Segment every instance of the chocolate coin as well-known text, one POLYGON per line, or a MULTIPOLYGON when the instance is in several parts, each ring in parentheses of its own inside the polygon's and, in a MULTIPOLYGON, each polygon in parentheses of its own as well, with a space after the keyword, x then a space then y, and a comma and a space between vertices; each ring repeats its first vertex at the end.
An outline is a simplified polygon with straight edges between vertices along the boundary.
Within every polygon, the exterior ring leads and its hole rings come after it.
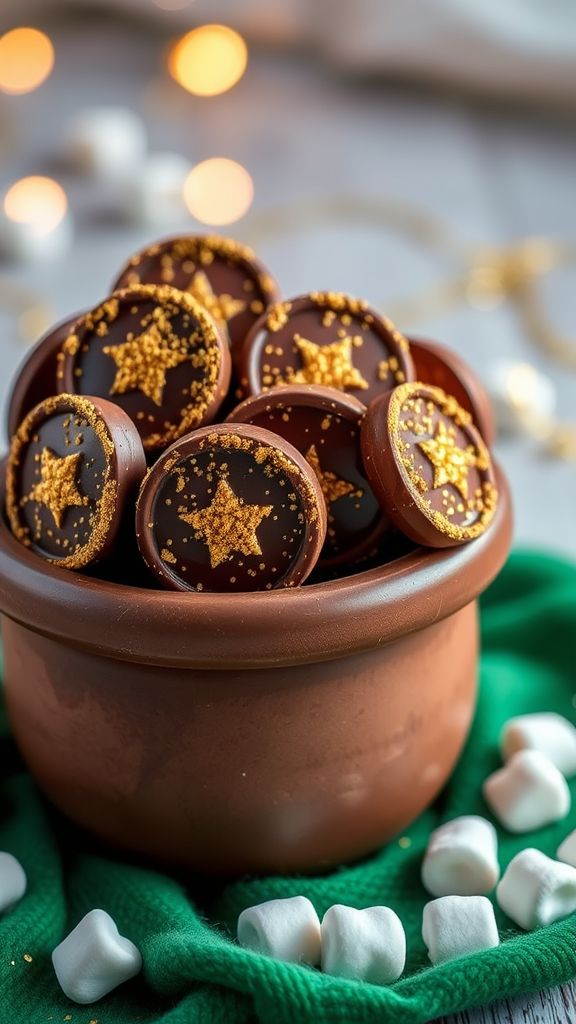
POLYGON ((366 473, 385 510, 397 527, 417 543, 433 547, 446 547, 460 544, 480 536, 490 524, 497 505, 497 491, 489 451, 472 421, 471 414, 442 389, 409 382, 372 403, 364 420, 361 439, 366 473))
POLYGON ((136 521, 137 540, 145 562, 164 586, 170 589, 200 591, 249 591, 293 587, 302 582, 315 566, 325 538, 326 512, 322 492, 314 472, 296 449, 283 439, 261 428, 243 424, 226 424, 200 429, 178 442, 160 457, 143 483, 137 504, 136 521))

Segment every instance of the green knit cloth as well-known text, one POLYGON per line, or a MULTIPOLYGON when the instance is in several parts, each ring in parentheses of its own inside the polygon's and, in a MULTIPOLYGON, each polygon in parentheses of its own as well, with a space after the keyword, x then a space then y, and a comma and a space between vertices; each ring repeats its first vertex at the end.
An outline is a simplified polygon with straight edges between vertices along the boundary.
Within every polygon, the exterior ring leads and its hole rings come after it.
MULTIPOLYGON (((441 966, 430 968, 420 933, 422 909, 427 897, 419 881, 420 865, 429 832, 442 821, 464 813, 488 814, 480 792, 483 779, 500 764, 497 745, 501 723, 517 713, 552 710, 574 719, 576 608, 576 566, 536 553, 516 553, 484 598, 482 610, 483 650, 479 704, 472 733, 453 777, 434 807, 395 840, 364 861, 318 878, 273 877, 222 885, 186 875, 168 876, 102 856, 88 837, 64 822, 42 799, 23 768, 2 716, 0 799, 0 848, 18 856, 26 871, 30 888, 21 903, 0 921, 0 1024, 34 1024, 69 1021, 73 1024, 127 1024, 131 1022, 226 1024, 257 1020, 274 1024, 378 1022, 422 1022, 500 997, 544 988, 576 976, 576 916, 533 933, 522 934, 497 910, 502 946, 441 966), (320 915, 335 902, 354 906, 389 905, 400 915, 407 933, 408 960, 404 977, 393 986, 383 987, 334 979, 310 968, 283 964, 240 949, 234 942, 235 921, 241 909, 269 898, 308 895, 320 915), (66 1000, 56 981, 49 956, 53 948, 87 911, 96 907, 105 908, 143 953, 143 973, 92 1007, 80 1007, 66 1000)), ((533 844, 553 856, 560 841, 576 824, 576 809, 567 820, 534 834, 514 837, 499 829, 501 869, 520 849, 533 844)))

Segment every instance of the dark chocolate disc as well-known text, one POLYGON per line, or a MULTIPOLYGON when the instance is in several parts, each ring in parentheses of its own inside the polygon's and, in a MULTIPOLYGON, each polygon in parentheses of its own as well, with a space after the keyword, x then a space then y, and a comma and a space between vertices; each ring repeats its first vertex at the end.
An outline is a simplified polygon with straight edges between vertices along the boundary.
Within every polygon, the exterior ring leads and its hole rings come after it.
POLYGON ((497 491, 489 453, 468 412, 441 389, 416 383, 408 383, 374 401, 369 408, 362 426, 361 442, 366 472, 374 490, 392 521, 412 540, 431 547, 446 547, 460 544, 480 536, 490 524, 497 505, 497 491))
POLYGON ((267 307, 279 299, 279 289, 275 281, 250 248, 233 240, 218 236, 192 235, 171 239, 153 245, 135 254, 124 267, 114 285, 114 289, 141 283, 167 284, 192 294, 215 319, 219 327, 227 329, 233 355, 238 351, 251 327, 267 307))
POLYGON ((121 406, 136 424, 146 450, 163 449, 180 436, 214 419, 227 393, 231 371, 228 347, 212 319, 193 297, 168 286, 136 285, 117 292, 80 318, 63 344, 58 372, 59 391, 103 396, 121 406))
POLYGON ((64 341, 69 334, 77 317, 67 319, 49 330, 29 351, 18 369, 10 391, 7 409, 7 432, 10 439, 27 414, 41 401, 57 392, 57 378, 58 354, 64 341))
POLYGON ((316 474, 326 502, 328 525, 326 539, 319 564, 324 567, 355 561, 373 548, 389 526, 366 478, 360 447, 360 427, 367 408, 357 399, 331 388, 309 385, 294 385, 249 398, 236 408, 228 417, 229 422, 251 423, 269 430, 285 438, 303 455, 316 474))
POLYGON ((248 395, 258 394, 279 386, 307 384, 328 386, 352 394, 365 403, 402 382, 413 379, 413 366, 407 341, 393 324, 368 307, 362 300, 331 292, 315 292, 272 306, 253 327, 243 347, 239 372, 242 387, 248 395))
POLYGON ((7 512, 13 534, 24 544, 46 559, 68 569, 79 569, 95 563, 110 554, 119 535, 125 509, 133 499, 146 470, 145 454, 137 430, 128 416, 117 406, 102 399, 63 394, 48 398, 34 408, 21 424, 12 440, 7 471, 7 512))
POLYGON ((313 471, 296 449, 282 438, 252 425, 228 424, 200 429, 174 444, 155 464, 142 486, 136 509, 136 535, 145 563, 168 589, 207 591, 251 591, 297 586, 313 570, 324 542, 326 530, 326 512, 322 492, 313 471))
POLYGON ((425 384, 439 387, 447 393, 454 396, 462 407, 470 413, 474 423, 488 446, 494 443, 496 432, 495 419, 491 401, 479 377, 460 355, 441 344, 425 339, 409 337, 410 350, 414 363, 416 379, 425 384))

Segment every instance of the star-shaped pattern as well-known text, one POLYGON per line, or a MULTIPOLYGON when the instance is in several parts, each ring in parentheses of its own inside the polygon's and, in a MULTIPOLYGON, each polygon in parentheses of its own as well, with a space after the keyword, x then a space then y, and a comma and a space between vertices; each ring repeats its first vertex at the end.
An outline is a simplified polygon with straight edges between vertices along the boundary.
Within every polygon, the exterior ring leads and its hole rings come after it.
POLYGON ((206 274, 202 270, 197 270, 185 288, 201 304, 220 326, 224 326, 237 315, 245 310, 246 302, 242 300, 233 298, 230 294, 224 293, 217 295, 214 291, 206 274))
POLYGON ((197 511, 180 513, 178 517, 191 526, 198 533, 209 549, 211 567, 215 568, 235 553, 246 555, 261 555, 262 551, 256 535, 256 530, 264 518, 270 515, 273 509, 272 505, 248 505, 234 493, 227 480, 220 479, 214 496, 209 506, 197 511))
POLYGON ((470 468, 477 466, 477 458, 472 452, 459 446, 457 440, 455 432, 449 432, 443 420, 438 420, 435 436, 427 441, 418 442, 418 446, 424 453, 434 468, 434 478, 433 485, 434 489, 450 484, 458 491, 464 500, 468 500, 468 476, 470 468))
POLYGON ((317 384, 329 386, 342 390, 349 388, 367 389, 369 385, 360 372, 353 364, 352 359, 353 338, 349 335, 336 342, 322 346, 295 334, 294 341, 304 365, 291 378, 291 383, 300 384, 317 384))
POLYGON ((318 480, 326 502, 329 520, 332 520, 333 516, 331 509, 331 504, 340 498, 357 492, 357 488, 352 484, 338 477, 334 472, 322 469, 315 445, 312 445, 307 451, 305 456, 306 460, 313 470, 318 480))
POLYGON ((118 369, 109 394, 123 394, 127 392, 139 390, 158 407, 162 403, 167 371, 176 367, 190 358, 189 354, 180 348, 172 346, 157 324, 153 323, 144 332, 133 339, 122 344, 103 347, 102 351, 113 359, 118 369))
POLYGON ((40 468, 41 478, 24 500, 33 501, 46 506, 51 514, 57 528, 61 528, 64 513, 71 506, 85 506, 88 499, 81 495, 78 489, 76 481, 79 461, 81 457, 80 453, 62 457, 56 455, 46 446, 41 453, 40 468))

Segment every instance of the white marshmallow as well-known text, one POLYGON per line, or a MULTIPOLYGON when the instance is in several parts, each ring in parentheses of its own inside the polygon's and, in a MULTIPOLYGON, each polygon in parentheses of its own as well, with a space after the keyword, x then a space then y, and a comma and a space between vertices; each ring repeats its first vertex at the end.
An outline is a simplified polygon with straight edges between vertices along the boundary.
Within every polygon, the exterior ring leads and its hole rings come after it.
POLYGON ((0 913, 10 910, 24 896, 27 886, 27 881, 25 873, 19 861, 11 854, 7 852, 0 852, 0 913))
POLYGON ((505 872, 497 888, 497 901, 502 910, 518 925, 526 930, 550 924, 567 916, 576 910, 576 868, 553 860, 540 851, 532 848, 527 848, 513 858, 505 872))
POLYGON ((510 434, 522 432, 533 425, 545 432, 552 420, 557 404, 556 388, 553 380, 531 364, 502 360, 487 364, 485 371, 485 380, 497 419, 498 427, 501 432, 510 434))
POLYGON ((529 714, 513 718, 506 722, 502 732, 500 744, 503 760, 508 761, 513 754, 521 750, 528 749, 538 750, 550 759, 555 766, 567 777, 576 775, 576 728, 563 716, 552 712, 529 714))
POLYGON ((505 766, 492 774, 483 785, 484 796, 493 813, 508 830, 515 833, 528 832, 564 818, 570 809, 571 797, 565 778, 545 755, 535 750, 522 750, 512 756, 505 766))
POLYGON ((130 940, 120 935, 113 919, 102 909, 94 909, 88 913, 61 943, 53 951, 52 960, 57 979, 65 995, 76 1003, 89 1004, 99 1000, 115 988, 138 974, 142 966, 142 960, 139 950, 130 940))
POLYGON ((133 222, 147 226, 162 226, 182 216, 185 209, 183 199, 183 186, 192 165, 181 155, 169 152, 158 152, 150 155, 138 170, 137 174, 125 183, 124 194, 122 198, 124 211, 133 222))
POLYGON ((484 818, 474 815, 465 815, 447 822, 432 832, 422 866, 422 881, 424 886, 433 896, 458 895, 480 895, 490 892, 497 883, 500 873, 497 857, 497 835, 493 825, 484 818))
POLYGON ((576 828, 565 838, 558 848, 556 855, 557 859, 570 865, 576 868, 576 828))
POLYGON ((422 937, 428 949, 429 958, 433 964, 443 963, 462 956, 498 946, 499 938, 492 903, 484 896, 465 896, 449 895, 429 902, 424 906, 422 926, 422 937))
POLYGON ((140 173, 140 165, 145 158, 147 150, 147 135, 145 126, 140 117, 130 109, 112 106, 86 109, 77 115, 69 124, 66 145, 68 159, 81 173, 104 179, 116 179, 140 173))
POLYGON ((237 935, 240 945, 251 950, 283 961, 316 965, 320 964, 321 936, 321 928, 318 916, 312 903, 304 896, 271 900, 246 909, 238 916, 237 935))
POLYGON ((360 980, 383 985, 390 984, 400 977, 404 969, 406 957, 406 940, 403 926, 396 913, 388 907, 376 906, 360 910, 342 905, 333 905, 324 915, 321 928, 322 956, 322 971, 343 978, 360 980))

